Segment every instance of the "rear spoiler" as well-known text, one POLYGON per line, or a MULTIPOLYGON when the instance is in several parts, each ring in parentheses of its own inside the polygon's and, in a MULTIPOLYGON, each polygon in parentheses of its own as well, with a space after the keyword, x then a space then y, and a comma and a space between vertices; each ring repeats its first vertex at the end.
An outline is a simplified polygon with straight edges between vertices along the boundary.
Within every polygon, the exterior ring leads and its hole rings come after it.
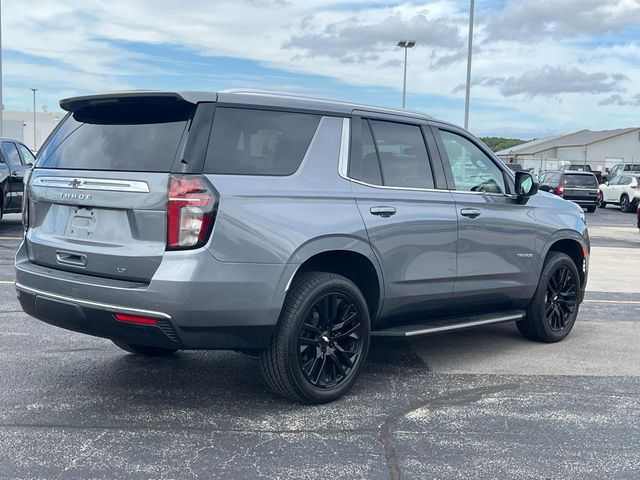
POLYGON ((168 103, 177 102, 185 102, 194 104, 202 101, 211 102, 217 101, 217 93, 187 92, 138 91, 128 91, 73 97, 64 99, 59 102, 61 108, 66 111, 73 112, 86 107, 116 104, 120 102, 143 102, 147 101, 152 102, 168 103))

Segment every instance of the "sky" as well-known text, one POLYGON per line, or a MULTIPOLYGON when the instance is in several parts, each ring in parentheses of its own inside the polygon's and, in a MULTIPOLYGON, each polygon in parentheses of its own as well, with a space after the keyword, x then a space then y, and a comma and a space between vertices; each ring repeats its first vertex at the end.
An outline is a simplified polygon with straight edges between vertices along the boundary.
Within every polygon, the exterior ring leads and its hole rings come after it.
MULTIPOLYGON (((37 110, 59 111, 58 101, 65 97, 99 92, 136 89, 192 90, 252 89, 271 90, 399 108, 402 98, 403 50, 395 45, 404 38, 418 42, 408 53, 407 108, 458 124, 463 124, 469 9, 468 0, 409 1, 355 0, 2 0, 3 96, 5 110, 26 110, 32 108, 32 88, 38 88, 37 110)), ((588 128, 594 130, 640 126, 640 0, 476 0, 469 128, 474 134, 526 138, 536 138, 588 128)))

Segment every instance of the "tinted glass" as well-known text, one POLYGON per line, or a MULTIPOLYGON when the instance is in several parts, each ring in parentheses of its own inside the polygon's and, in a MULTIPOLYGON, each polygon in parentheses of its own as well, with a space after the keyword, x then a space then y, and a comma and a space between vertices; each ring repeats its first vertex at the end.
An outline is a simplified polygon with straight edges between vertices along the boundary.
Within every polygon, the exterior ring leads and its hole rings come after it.
POLYGON ((193 107, 185 102, 174 102, 167 104, 155 104, 137 102, 130 104, 126 103, 103 107, 91 107, 75 112, 64 120, 64 124, 58 129, 39 153, 36 167, 48 168, 71 169, 135 171, 166 172, 170 170, 193 107))
POLYGON ((596 189, 598 186, 596 177, 592 175, 579 175, 565 174, 564 179, 564 187, 588 188, 592 188, 596 189))
POLYGON ((382 171, 382 180, 385 186, 391 186, 415 188, 434 188, 434 184, 426 148, 420 127, 416 126, 383 121, 370 121, 382 171))
POLYGON ((371 131, 367 120, 360 120, 360 148, 352 150, 355 153, 351 156, 349 171, 349 177, 358 180, 371 184, 378 185, 382 185, 380 168, 371 131))
POLYGON ((555 185, 560 183, 562 177, 562 173, 558 172, 554 172, 549 174, 546 180, 546 183, 555 185))
POLYGON ((622 176, 620 179, 618 184, 621 185, 630 185, 632 182, 632 177, 626 176, 622 176))
POLYGON ((225 174, 268 175, 289 175, 295 172, 301 163, 319 124, 320 116, 307 114, 246 109, 217 108, 215 113, 211 139, 208 147, 205 168, 205 173, 225 174))
POLYGON ((18 147, 22 156, 23 162, 27 165, 33 165, 35 162, 35 158, 31 151, 25 146, 22 144, 17 144, 18 147))
POLYGON ((9 165, 16 166, 22 165, 21 159, 16 146, 13 142, 2 142, 2 148, 5 158, 9 165))
POLYGON ((467 139, 457 134, 441 130, 440 133, 452 171, 456 190, 493 193, 506 193, 504 178, 501 169, 483 152, 477 146, 467 139))

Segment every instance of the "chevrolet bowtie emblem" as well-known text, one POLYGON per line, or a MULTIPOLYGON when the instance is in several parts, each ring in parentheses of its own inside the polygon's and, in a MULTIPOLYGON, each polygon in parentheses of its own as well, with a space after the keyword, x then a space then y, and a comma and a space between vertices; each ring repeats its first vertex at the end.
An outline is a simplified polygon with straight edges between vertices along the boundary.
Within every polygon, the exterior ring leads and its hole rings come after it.
POLYGON ((84 183, 80 180, 76 178, 74 178, 69 182, 69 186, 72 188, 77 188, 84 183))

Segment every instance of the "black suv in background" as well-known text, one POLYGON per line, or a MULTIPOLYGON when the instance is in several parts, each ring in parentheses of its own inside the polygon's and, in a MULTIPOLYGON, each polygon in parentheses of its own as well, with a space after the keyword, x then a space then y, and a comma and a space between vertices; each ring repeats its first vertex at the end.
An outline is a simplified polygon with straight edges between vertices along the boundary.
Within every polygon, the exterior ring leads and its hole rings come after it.
POLYGON ((545 172, 540 178, 540 190, 553 193, 565 199, 576 203, 590 212, 595 212, 599 201, 599 195, 598 181, 596 177, 593 173, 586 171, 561 170, 545 172))
POLYGON ((19 141, 7 138, 0 138, 0 221, 4 213, 16 213, 21 211, 22 207, 23 192, 24 186, 23 182, 25 173, 35 162, 35 158, 29 148, 19 141))

